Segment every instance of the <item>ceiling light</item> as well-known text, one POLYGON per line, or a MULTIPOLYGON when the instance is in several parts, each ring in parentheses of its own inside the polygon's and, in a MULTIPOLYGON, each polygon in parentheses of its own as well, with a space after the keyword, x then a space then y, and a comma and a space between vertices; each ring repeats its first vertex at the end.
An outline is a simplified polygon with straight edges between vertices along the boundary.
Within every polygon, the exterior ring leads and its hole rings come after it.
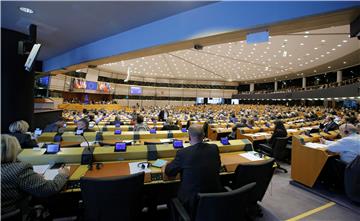
POLYGON ((325 43, 327 41, 325 40, 321 40, 322 43, 325 43))
POLYGON ((19 7, 19 10, 25 13, 32 14, 35 12, 31 9, 26 7, 19 7))
POLYGON ((341 41, 344 43, 345 43, 348 41, 346 40, 341 41))
POLYGON ((286 57, 287 55, 287 51, 284 51, 283 53, 283 57, 286 57))
POLYGON ((309 31, 306 31, 305 34, 309 34, 309 31))
POLYGON ((331 49, 334 51, 337 49, 333 48, 331 49))
POLYGON ((308 35, 304 35, 304 38, 308 38, 308 35))
POLYGON ((343 45, 339 44, 338 43, 337 47, 341 47, 343 45))
POLYGON ((316 48, 315 46, 314 50, 318 50, 317 46, 316 48))
POLYGON ((343 64, 346 64, 348 62, 344 61, 343 64))
POLYGON ((305 45, 303 44, 305 43, 300 43, 301 46, 305 45))

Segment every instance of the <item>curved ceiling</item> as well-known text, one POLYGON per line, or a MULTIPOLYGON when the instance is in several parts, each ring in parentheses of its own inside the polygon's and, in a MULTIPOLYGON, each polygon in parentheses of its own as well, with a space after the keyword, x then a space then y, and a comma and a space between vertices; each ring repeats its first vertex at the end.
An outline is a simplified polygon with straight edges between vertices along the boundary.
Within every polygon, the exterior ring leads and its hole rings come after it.
POLYGON ((209 4, 214 2, 200 1, 156 1, 154 2, 148 1, 58 1, 1 1, 1 27, 28 34, 28 28, 30 24, 34 24, 38 26, 38 42, 44 44, 39 54, 39 60, 45 60, 69 50, 103 38, 129 30, 176 14, 209 4), (27 7, 34 10, 35 14, 27 14, 20 11, 18 7, 27 7))
POLYGON ((272 36, 268 42, 256 44, 247 44, 246 41, 240 41, 214 45, 204 47, 203 50, 188 49, 139 58, 107 64, 97 66, 98 69, 105 71, 125 74, 130 67, 131 75, 141 77, 166 78, 184 79, 253 82, 261 80, 276 80, 276 78, 291 78, 301 75, 306 75, 328 71, 343 67, 360 63, 360 41, 355 38, 350 38, 349 33, 349 25, 344 25, 322 29, 311 30, 284 35, 272 36), (317 66, 322 68, 317 70, 317 66))

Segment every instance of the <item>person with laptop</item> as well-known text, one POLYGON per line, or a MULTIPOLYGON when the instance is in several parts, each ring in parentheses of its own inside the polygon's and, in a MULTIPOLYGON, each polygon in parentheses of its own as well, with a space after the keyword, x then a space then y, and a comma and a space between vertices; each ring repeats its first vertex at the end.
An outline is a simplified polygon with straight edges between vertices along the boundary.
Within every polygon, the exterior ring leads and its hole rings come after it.
POLYGON ((22 151, 17 138, 9 135, 3 134, 1 138, 1 214, 9 213, 17 209, 21 209, 23 213, 26 212, 26 202, 29 196, 42 197, 47 197, 57 193, 63 188, 69 176, 70 171, 67 167, 63 167, 58 170, 58 173, 53 180, 46 180, 42 175, 35 173, 31 164, 19 161, 16 156, 22 151))
POLYGON ((166 166, 165 170, 165 174, 170 177, 173 177, 180 173, 181 178, 181 182, 178 193, 178 198, 193 217, 196 210, 197 198, 197 193, 209 193, 222 192, 223 188, 220 181, 220 177, 219 173, 221 168, 221 164, 218 146, 214 144, 203 143, 204 135, 203 127, 200 125, 194 124, 189 127, 188 133, 191 146, 177 151, 175 159, 166 166))

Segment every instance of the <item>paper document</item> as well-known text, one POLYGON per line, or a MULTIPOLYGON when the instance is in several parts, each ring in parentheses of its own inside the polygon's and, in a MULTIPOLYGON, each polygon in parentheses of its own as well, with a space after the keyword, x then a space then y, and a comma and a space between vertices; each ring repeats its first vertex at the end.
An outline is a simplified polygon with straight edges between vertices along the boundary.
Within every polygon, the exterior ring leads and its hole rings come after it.
POLYGON ((263 158, 260 158, 258 153, 254 151, 250 151, 240 154, 239 155, 251 161, 254 161, 263 160, 263 158))
POLYGON ((328 146, 326 144, 316 143, 309 142, 304 145, 307 147, 313 148, 316 149, 321 148, 325 148, 328 146))
MULTIPOLYGON (((133 163, 129 163, 129 166, 130 174, 140 173, 141 172, 150 173, 151 171, 152 170, 148 168, 142 169, 140 165, 139 167, 139 163, 143 163, 144 162, 131 162, 133 163)), ((147 166, 147 163, 144 163, 144 165, 147 166)))
POLYGON ((44 174, 46 170, 51 166, 49 165, 34 165, 33 168, 34 172, 35 172, 42 175, 43 174, 44 174))
POLYGON ((287 129, 287 132, 297 132, 297 129, 287 129))
POLYGON ((163 143, 170 143, 174 140, 170 139, 160 139, 160 142, 163 143))
POLYGON ((58 169, 47 169, 44 175, 44 178, 47 180, 54 180, 54 179, 58 173, 58 169))
POLYGON ((257 132, 259 133, 255 133, 254 135, 259 136, 268 136, 271 134, 264 132, 257 132))

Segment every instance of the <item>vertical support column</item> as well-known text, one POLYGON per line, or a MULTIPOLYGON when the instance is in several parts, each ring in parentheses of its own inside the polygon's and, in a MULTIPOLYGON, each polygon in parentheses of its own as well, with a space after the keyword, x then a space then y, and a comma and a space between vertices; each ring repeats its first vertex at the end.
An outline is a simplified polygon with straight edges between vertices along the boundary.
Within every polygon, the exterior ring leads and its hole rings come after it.
POLYGON ((306 77, 303 77, 302 80, 302 88, 306 88, 306 77))
POLYGON ((253 92, 254 90, 254 83, 251 83, 250 86, 250 92, 253 92))
POLYGON ((342 80, 342 71, 340 70, 338 71, 337 72, 337 82, 339 85, 342 80))
POLYGON ((275 81, 274 84, 274 91, 277 91, 278 89, 278 81, 275 81))

